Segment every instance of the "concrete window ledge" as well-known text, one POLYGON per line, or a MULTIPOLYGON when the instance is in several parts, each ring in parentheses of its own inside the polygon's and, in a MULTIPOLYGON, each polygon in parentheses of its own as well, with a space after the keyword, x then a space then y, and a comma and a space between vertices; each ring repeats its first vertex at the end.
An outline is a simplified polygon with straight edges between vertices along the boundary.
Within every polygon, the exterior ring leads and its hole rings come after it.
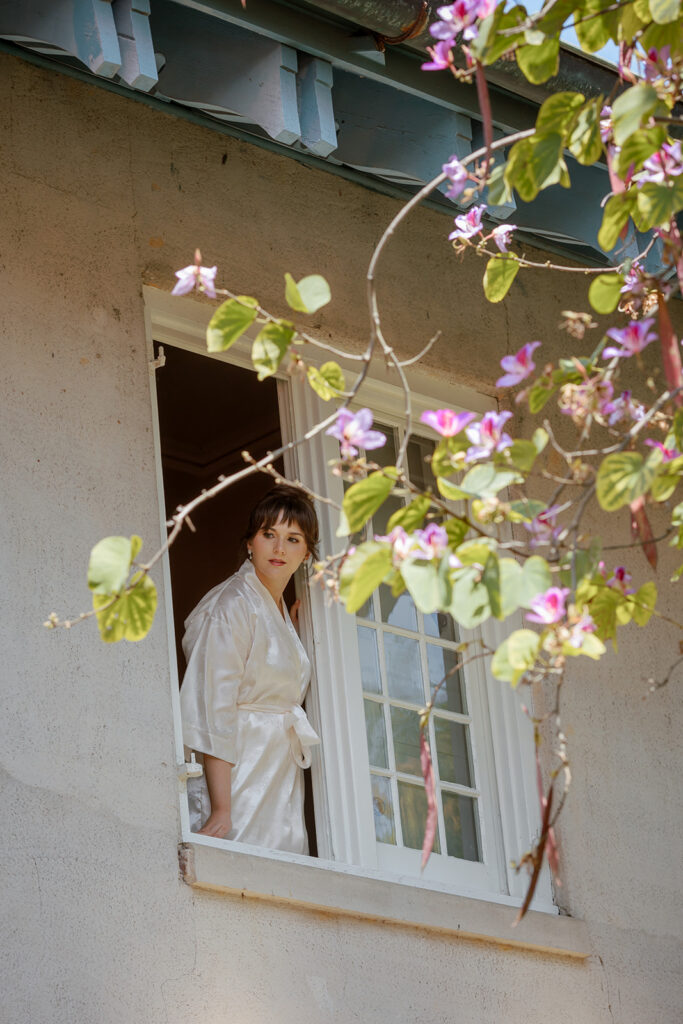
POLYGON ((581 960, 591 954, 587 926, 580 920, 533 911, 515 928, 510 927, 515 915, 514 906, 443 892, 397 880, 390 880, 329 862, 292 860, 259 851, 252 852, 191 842, 179 846, 181 874, 187 884, 197 889, 240 896, 353 918, 426 929, 460 938, 581 960))

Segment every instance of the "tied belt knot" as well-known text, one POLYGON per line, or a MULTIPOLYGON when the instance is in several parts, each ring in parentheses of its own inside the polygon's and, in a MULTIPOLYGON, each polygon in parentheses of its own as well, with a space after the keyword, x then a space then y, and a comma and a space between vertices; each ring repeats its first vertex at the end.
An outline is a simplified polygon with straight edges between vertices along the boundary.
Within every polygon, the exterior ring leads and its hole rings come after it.
POLYGON ((297 704, 285 708, 263 703, 242 703, 237 705, 238 710, 242 711, 281 715, 283 728, 288 737, 291 755, 295 763, 302 768, 308 768, 311 763, 310 747, 322 742, 310 724, 303 707, 297 704))

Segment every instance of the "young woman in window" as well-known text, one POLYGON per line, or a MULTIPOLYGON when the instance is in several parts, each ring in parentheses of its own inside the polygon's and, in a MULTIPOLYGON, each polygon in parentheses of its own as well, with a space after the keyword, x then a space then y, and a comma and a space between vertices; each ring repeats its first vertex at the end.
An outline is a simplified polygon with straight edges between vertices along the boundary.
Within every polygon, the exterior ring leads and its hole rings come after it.
POLYGON ((245 536, 247 559, 237 573, 205 595, 187 619, 183 645, 188 665, 181 691, 184 744, 203 755, 204 775, 188 783, 191 830, 208 835, 296 853, 308 853, 308 841, 303 815, 304 786, 302 769, 310 764, 309 746, 319 742, 301 706, 310 678, 310 663, 291 619, 297 620, 298 601, 289 614, 282 594, 295 571, 311 556, 316 557, 318 522, 311 502, 301 489, 280 485, 269 492, 252 510, 245 536))

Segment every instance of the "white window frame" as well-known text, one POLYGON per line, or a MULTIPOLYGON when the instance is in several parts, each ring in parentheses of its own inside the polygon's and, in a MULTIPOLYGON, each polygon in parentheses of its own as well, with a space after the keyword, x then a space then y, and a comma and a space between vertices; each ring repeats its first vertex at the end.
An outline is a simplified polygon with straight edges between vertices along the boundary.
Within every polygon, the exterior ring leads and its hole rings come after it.
MULTIPOLYGON (((489 676, 477 661, 477 714, 486 714, 490 724, 491 748, 486 754, 486 789, 482 797, 498 803, 495 825, 487 829, 488 850, 494 852, 484 885, 471 869, 482 866, 442 856, 435 861, 450 861, 455 866, 451 874, 440 869, 420 876, 418 851, 401 851, 401 863, 383 856, 375 839, 362 691, 350 652, 357 652, 356 621, 340 604, 329 601, 321 588, 306 588, 304 593, 303 638, 313 659, 316 683, 307 700, 307 711, 323 742, 312 764, 318 859, 257 849, 242 844, 195 835, 190 830, 185 789, 186 777, 175 652, 172 601, 164 601, 168 629, 170 681, 180 793, 180 818, 183 843, 192 851, 205 846, 244 855, 249 866, 249 857, 325 869, 345 878, 374 879, 402 889, 427 890, 512 906, 520 905, 528 879, 510 867, 527 849, 540 827, 534 770, 532 730, 512 689, 489 676)), ((212 308, 193 299, 178 299, 156 289, 144 287, 145 315, 149 354, 160 513, 163 537, 165 516, 154 374, 154 340, 251 369, 251 337, 245 337, 224 354, 206 354, 205 329, 212 308)), ((297 436, 330 413, 331 405, 322 402, 305 381, 277 374, 283 436, 297 436)), ((446 405, 482 413, 492 407, 490 397, 413 372, 410 376, 415 423, 425 409, 446 405)), ((319 493, 329 494, 339 480, 330 476, 327 461, 339 454, 335 440, 320 434, 286 458, 286 471, 319 493)), ((373 367, 361 393, 362 403, 374 409, 379 419, 401 422, 403 404, 402 391, 373 367)), ((549 874, 544 869, 532 906, 540 914, 558 914, 553 902, 549 874)), ((340 546, 330 515, 321 515, 321 549, 328 552, 340 546)), ((483 630, 487 642, 495 647, 510 628, 492 619, 483 630)), ((164 592, 170 596, 170 571, 167 557, 162 564, 164 592)), ((201 863, 216 864, 207 853, 201 863)))

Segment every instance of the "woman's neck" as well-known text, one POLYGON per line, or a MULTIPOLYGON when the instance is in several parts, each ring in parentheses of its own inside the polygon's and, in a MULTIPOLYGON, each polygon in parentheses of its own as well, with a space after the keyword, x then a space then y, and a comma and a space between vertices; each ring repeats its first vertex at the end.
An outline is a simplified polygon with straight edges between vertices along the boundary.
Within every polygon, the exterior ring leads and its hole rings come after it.
POLYGON ((281 588, 273 581, 263 577, 254 566, 254 570, 258 579, 271 595, 278 609, 284 618, 282 599, 284 588, 281 588))

